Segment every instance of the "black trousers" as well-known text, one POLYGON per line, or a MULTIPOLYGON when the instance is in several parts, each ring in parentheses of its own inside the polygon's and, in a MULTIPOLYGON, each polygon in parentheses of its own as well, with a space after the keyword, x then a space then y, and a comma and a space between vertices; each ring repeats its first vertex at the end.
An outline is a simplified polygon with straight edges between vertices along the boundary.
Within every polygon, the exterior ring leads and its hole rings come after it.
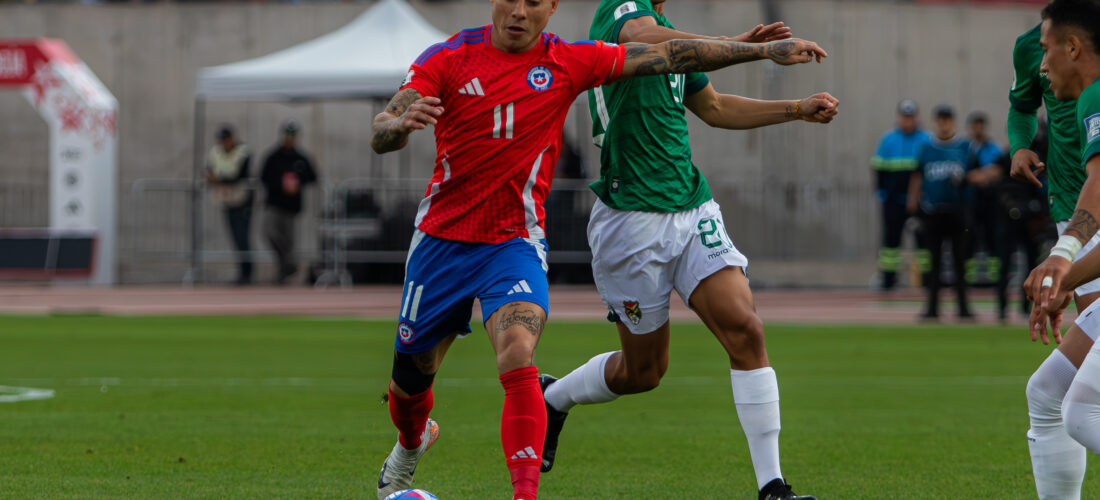
POLYGON ((896 283, 896 275, 900 262, 900 247, 903 231, 908 215, 905 205, 891 202, 885 202, 881 204, 882 216, 882 243, 879 253, 879 266, 883 279, 882 286, 887 289, 892 288, 896 283))
MULTIPOLYGON (((1008 300, 1007 293, 1011 256, 1017 248, 1022 247, 1025 253, 1026 259, 1025 268, 1020 270, 1022 275, 1026 277, 1038 264, 1041 238, 1034 234, 1033 227, 1035 220, 1025 217, 1012 218, 1008 213, 1003 213, 1000 218, 997 228, 998 251, 997 255, 1001 262, 1002 268, 997 284, 998 313, 1000 318, 1004 319, 1007 315, 1008 300)), ((1021 313, 1028 314, 1030 310, 1030 302, 1022 296, 1020 302, 1021 313)))
POLYGON ((954 286, 957 298, 959 315, 970 315, 966 292, 965 271, 965 261, 969 253, 967 228, 964 213, 922 214, 922 229, 930 251, 931 268, 928 278, 928 299, 925 314, 929 316, 936 316, 939 312, 939 293, 941 286, 943 251, 944 241, 950 241, 954 276, 954 286))
POLYGON ((238 271, 237 281, 242 282, 251 282, 253 266, 250 251, 250 230, 252 215, 252 203, 247 203, 238 207, 227 207, 224 211, 232 240, 237 251, 238 271))

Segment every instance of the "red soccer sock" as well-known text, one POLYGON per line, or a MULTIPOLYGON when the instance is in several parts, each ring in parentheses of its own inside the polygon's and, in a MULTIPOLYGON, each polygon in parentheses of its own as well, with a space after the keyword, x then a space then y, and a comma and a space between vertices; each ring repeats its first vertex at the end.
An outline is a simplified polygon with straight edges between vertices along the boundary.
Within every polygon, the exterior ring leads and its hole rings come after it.
POLYGON ((526 500, 536 500, 543 447, 547 423, 547 417, 541 390, 538 381, 538 368, 533 366, 511 371, 500 376, 500 380, 505 392, 505 396, 501 424, 501 439, 514 490, 514 498, 522 498, 526 500))
POLYGON ((426 426, 427 420, 434 403, 432 389, 430 387, 423 392, 406 398, 398 397, 391 389, 388 393, 389 408, 392 421, 399 431, 399 440, 402 446, 407 449, 414 449, 420 446, 422 435, 426 426))

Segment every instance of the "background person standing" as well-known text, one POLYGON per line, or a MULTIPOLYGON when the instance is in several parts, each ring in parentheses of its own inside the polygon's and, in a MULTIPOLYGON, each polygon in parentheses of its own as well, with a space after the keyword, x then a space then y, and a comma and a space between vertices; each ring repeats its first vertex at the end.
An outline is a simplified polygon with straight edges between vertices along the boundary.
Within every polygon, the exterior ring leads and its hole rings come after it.
MULTIPOLYGON (((898 118, 897 127, 884 135, 871 162, 876 181, 876 197, 881 204, 882 232, 882 244, 878 253, 878 265, 881 276, 880 289, 884 291, 892 290, 897 283, 897 273, 900 262, 900 246, 903 230, 909 215, 906 210, 910 179, 917 166, 916 155, 922 145, 931 141, 930 134, 918 128, 918 107, 915 101, 906 99, 899 103, 897 110, 898 118)), ((928 258, 926 250, 917 250, 917 257, 922 274, 928 271, 928 258)))
POLYGON ((936 108, 936 136, 933 141, 922 146, 917 155, 917 169, 912 173, 908 203, 909 214, 920 214, 931 259, 931 270, 928 276, 928 301, 922 319, 938 319, 939 294, 942 266, 943 242, 950 239, 954 273, 954 283, 958 304, 958 318, 963 319, 974 318, 968 307, 963 269, 968 242, 965 218, 965 181, 967 174, 974 166, 969 142, 957 136, 953 110, 945 105, 936 108))
POLYGON ((250 231, 254 193, 247 185, 251 158, 251 152, 245 144, 237 142, 231 126, 222 125, 216 135, 219 143, 212 148, 207 156, 206 169, 206 179, 213 191, 216 201, 222 208, 230 234, 237 252, 238 272, 235 284, 244 285, 251 283, 253 266, 250 253, 250 231))
POLYGON ((317 177, 310 160, 295 146, 299 125, 292 120, 284 123, 282 128, 283 136, 282 143, 267 155, 265 160, 261 178, 266 194, 264 224, 264 233, 277 257, 276 284, 282 284, 297 271, 297 266, 293 259, 293 253, 295 238, 295 221, 302 208, 302 188, 317 181, 317 177))

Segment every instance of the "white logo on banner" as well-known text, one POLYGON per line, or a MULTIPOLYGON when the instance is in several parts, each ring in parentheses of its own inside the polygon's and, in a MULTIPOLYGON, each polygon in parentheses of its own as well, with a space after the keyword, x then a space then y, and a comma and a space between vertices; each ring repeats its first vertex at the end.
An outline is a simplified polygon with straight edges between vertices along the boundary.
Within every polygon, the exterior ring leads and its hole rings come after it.
POLYGON ((26 56, 24 50, 0 50, 0 78, 9 79, 21 79, 26 78, 27 70, 26 56))

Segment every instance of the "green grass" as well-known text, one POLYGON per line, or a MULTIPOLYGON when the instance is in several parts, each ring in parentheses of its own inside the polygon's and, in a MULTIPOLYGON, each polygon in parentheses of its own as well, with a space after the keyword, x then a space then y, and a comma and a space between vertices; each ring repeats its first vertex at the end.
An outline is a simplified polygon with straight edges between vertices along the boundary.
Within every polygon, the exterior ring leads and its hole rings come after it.
MULTIPOLYGON (((389 322, 268 318, 208 318, 0 317, 0 385, 55 389, 55 399, 0 404, 0 498, 373 498, 378 468, 396 439, 385 407, 379 403, 390 369, 392 328, 389 322)), ((1025 382, 1050 348, 1031 344, 1022 328, 965 327, 832 327, 768 326, 768 346, 782 392, 784 472, 797 489, 828 499, 1034 498, 1026 441, 1025 382)), ((674 326, 670 370, 660 389, 609 404, 575 409, 566 426, 555 471, 542 477, 543 499, 755 498, 751 460, 733 408, 723 351, 701 326, 686 324, 674 326)), ((418 468, 417 485, 448 499, 505 499, 511 495, 497 426, 502 397, 485 334, 477 333, 453 346, 435 386, 435 418, 441 422, 442 437, 418 468)), ((561 376, 594 354, 615 348, 618 338, 607 324, 552 322, 540 344, 538 361, 541 370, 561 376)), ((1100 498, 1100 483, 1089 477, 1083 498, 1100 498)))

